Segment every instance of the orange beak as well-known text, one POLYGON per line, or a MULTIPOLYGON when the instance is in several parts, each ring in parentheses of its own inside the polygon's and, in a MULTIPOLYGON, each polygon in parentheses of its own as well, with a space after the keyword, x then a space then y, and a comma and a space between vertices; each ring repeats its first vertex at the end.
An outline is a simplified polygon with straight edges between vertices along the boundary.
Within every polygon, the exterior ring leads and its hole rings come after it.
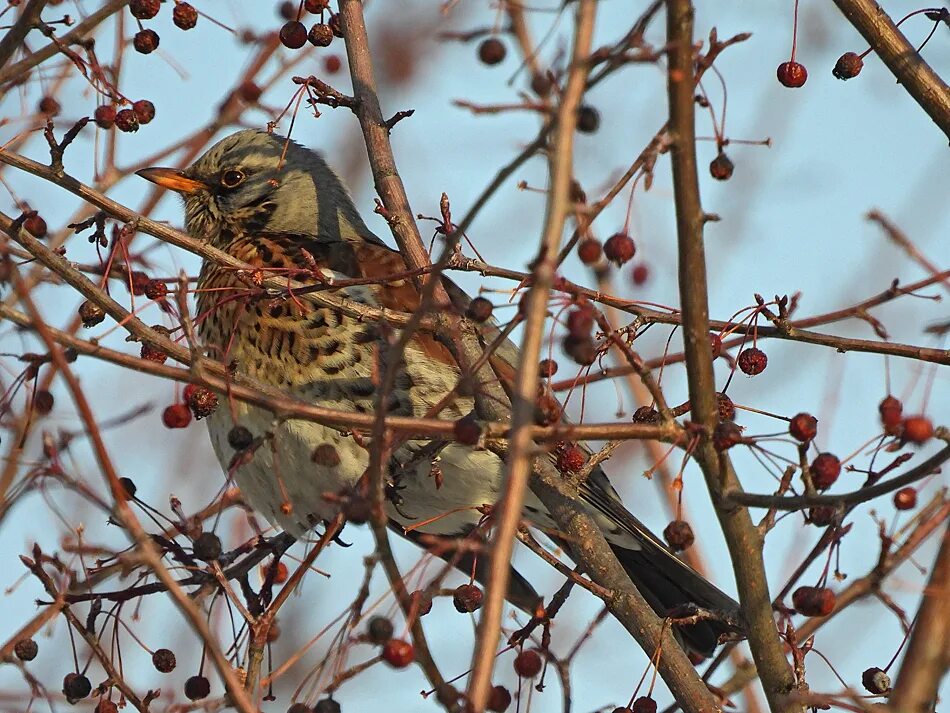
POLYGON ((209 189, 207 183, 186 177, 179 169, 159 167, 152 167, 136 171, 137 175, 160 186, 186 195, 209 189))

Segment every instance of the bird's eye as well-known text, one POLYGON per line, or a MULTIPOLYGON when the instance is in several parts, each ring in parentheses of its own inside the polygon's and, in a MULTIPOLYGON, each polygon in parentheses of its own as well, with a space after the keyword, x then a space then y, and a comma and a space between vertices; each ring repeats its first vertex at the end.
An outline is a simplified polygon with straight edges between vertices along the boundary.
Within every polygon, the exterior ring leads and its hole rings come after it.
POLYGON ((220 184, 226 188, 234 188, 241 184, 245 179, 245 175, 242 171, 235 169, 228 169, 223 172, 220 178, 220 184))

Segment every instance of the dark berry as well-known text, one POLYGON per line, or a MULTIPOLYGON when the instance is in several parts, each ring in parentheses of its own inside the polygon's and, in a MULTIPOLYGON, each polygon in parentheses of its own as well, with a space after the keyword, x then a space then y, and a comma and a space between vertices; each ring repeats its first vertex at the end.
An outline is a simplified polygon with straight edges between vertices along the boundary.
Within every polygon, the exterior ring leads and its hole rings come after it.
POLYGON ((48 390, 39 390, 35 392, 33 399, 33 408, 35 413, 40 416, 48 415, 52 411, 54 404, 54 397, 48 390))
POLYGON ((552 359, 544 359, 539 364, 539 373, 542 378, 552 378, 557 373, 558 365, 556 361, 552 359))
POLYGON ((50 116, 55 116, 59 114, 61 110, 61 106, 55 98, 50 96, 43 96, 38 104, 38 112, 50 116))
POLYGON ((335 74, 342 68, 342 60, 337 54, 328 54, 323 59, 324 71, 329 74, 335 74))
POLYGON ((119 481, 125 495, 129 499, 134 498, 137 491, 137 487, 131 479, 127 477, 120 477, 119 481))
POLYGON ((342 512, 347 521, 357 525, 365 524, 372 518, 372 505, 369 499, 355 492, 351 492, 346 498, 343 503, 342 512))
POLYGON ((631 278, 635 286, 641 286, 646 283, 649 278, 649 267, 644 263, 639 263, 633 267, 631 274, 631 278))
POLYGON ((167 296, 168 292, 167 286, 163 281, 157 280, 149 280, 145 287, 144 294, 149 300, 162 300, 167 296))
POLYGON ((432 598, 423 591, 421 590, 415 590, 410 596, 411 601, 417 617, 421 617, 426 615, 432 610, 432 598))
POLYGON ((603 251, 600 241, 592 238, 588 238, 580 241, 577 247, 578 256, 582 263, 586 265, 591 265, 595 264, 599 261, 603 251))
POLYGON ((477 445, 481 435, 481 428, 473 414, 469 414, 462 418, 455 421, 453 425, 453 432, 455 440, 463 445, 472 446, 477 445))
POLYGON ((383 646, 382 657, 389 665, 395 668, 404 668, 410 665, 414 660, 414 650, 412 644, 400 639, 391 639, 383 646))
POLYGON ((598 110, 588 105, 583 105, 578 109, 577 120, 577 130, 583 133, 593 133, 597 131, 600 125, 600 114, 598 110))
POLYGON ((105 312, 100 306, 86 299, 80 306, 78 311, 83 327, 90 328, 99 324, 105 319, 105 312))
POLYGON ((646 696, 641 696, 636 699, 633 704, 631 709, 632 713, 656 713, 657 709, 657 704, 652 697, 646 696))
POLYGON ((804 85, 807 79, 807 72, 805 67, 800 63, 792 61, 782 63, 778 66, 776 74, 779 81, 783 86, 790 88, 798 88, 804 85))
POLYGON ((307 37, 308 41, 313 45, 319 47, 326 47, 330 45, 334 37, 332 30, 327 24, 317 23, 311 27, 307 37))
POLYGON ((593 310, 588 306, 583 306, 569 311, 567 315, 566 324, 570 336, 576 338, 589 337, 593 330, 595 320, 593 310))
POLYGON ((734 165, 730 158, 721 149, 715 158, 711 162, 709 166, 710 175, 715 179, 722 181, 728 180, 732 177, 734 170, 734 165))
POLYGON ((881 421, 885 431, 889 435, 898 435, 903 420, 902 411, 902 402, 889 394, 879 403, 879 410, 881 421))
POLYGON ((510 706, 512 699, 511 693, 504 686, 496 685, 490 690, 486 705, 486 709, 494 713, 505 713, 510 706))
POLYGON ((136 51, 143 54, 149 54, 158 48, 160 41, 160 37, 154 30, 148 29, 143 29, 136 33, 133 38, 133 46, 136 51))
POLYGON ((483 593, 481 589, 475 585, 471 584, 463 584, 456 588, 453 594, 453 603, 457 611, 461 613, 471 613, 477 610, 481 607, 483 598, 483 593))
POLYGON ((765 370, 768 361, 767 356, 763 351, 755 347, 743 349, 738 356, 737 361, 740 370, 747 375, 754 376, 760 374, 765 370))
POLYGON ((132 109, 140 125, 144 125, 149 123, 154 119, 155 113, 155 109, 154 105, 151 101, 142 99, 133 103, 132 109))
POLYGON ((808 510, 808 521, 814 525, 822 527, 830 525, 835 521, 836 515, 836 508, 833 506, 818 506, 808 510))
POLYGON ((877 695, 881 695, 887 693, 891 687, 891 680, 887 673, 878 667, 872 667, 865 670, 862 674, 862 684, 868 692, 877 695))
POLYGON ((138 131, 139 127, 139 121, 132 109, 122 109, 116 113, 114 123, 115 127, 124 132, 130 133, 138 131))
POLYGON ((243 450, 249 447, 253 442, 253 436, 249 429, 240 425, 235 425, 228 431, 227 438, 228 444, 235 450, 243 450))
POLYGON ((198 20, 198 13, 192 5, 186 2, 181 2, 176 4, 173 10, 173 21, 176 26, 183 30, 189 30, 195 27, 198 20))
POLYGON ((310 14, 318 14, 326 10, 329 6, 329 0, 305 0, 304 7, 310 14))
POLYGON ((299 6, 298 2, 290 0, 286 0, 278 6, 278 15, 285 20, 296 20, 299 6))
POLYGON ((127 284, 130 289, 132 294, 136 296, 144 296, 148 285, 151 280, 145 272, 139 271, 132 271, 128 278, 127 284))
POLYGON ((552 81, 550 77, 547 73, 542 71, 534 74, 532 77, 530 86, 532 91, 537 95, 541 97, 545 97, 550 93, 552 86, 552 81))
POLYGON ((134 17, 140 20, 146 20, 154 18, 158 14, 161 4, 160 0, 130 0, 129 5, 129 10, 134 17))
POLYGON ((562 345, 565 352, 577 364, 583 366, 588 366, 593 364, 597 358, 597 348, 593 340, 589 337, 574 337, 569 335, 563 340, 562 345))
POLYGON ((893 500, 895 508, 899 510, 908 510, 914 508, 917 503, 917 491, 914 487, 908 486, 895 492, 893 500))
POLYGON ((67 700, 72 704, 89 696, 92 690, 91 682, 85 675, 77 673, 70 673, 65 676, 63 683, 63 692, 67 700))
POLYGON ((93 117, 95 122, 100 128, 107 129, 111 129, 115 122, 117 111, 115 107, 111 105, 100 105, 95 109, 93 117))
POLYGON ((14 647, 14 652, 17 658, 23 661, 31 661, 38 655, 38 646, 34 639, 22 639, 17 641, 14 647))
POLYGON ((832 71, 833 76, 842 80, 846 80, 856 77, 861 71, 863 67, 863 59, 857 53, 851 52, 846 52, 839 57, 832 71))
POLYGON ((659 414, 657 410, 649 406, 642 406, 637 408, 632 417, 633 422, 642 423, 655 423, 659 421, 659 414))
POLYGON ((710 334, 710 346, 713 360, 714 359, 721 355, 723 346, 721 337, 716 334, 710 334))
POLYGON ((574 473, 579 471, 583 468, 587 461, 588 457, 584 449, 575 444, 568 444, 559 449, 557 456, 557 465, 560 471, 564 473, 574 473))
POLYGON ((717 401, 718 415, 720 421, 733 421, 736 414, 736 410, 734 402, 725 394, 718 391, 716 395, 717 401))
POLYGON ((607 259, 617 265, 618 267, 632 259, 636 251, 636 247, 634 242, 630 236, 625 233, 617 233, 608 238, 604 245, 604 254, 607 259))
POLYGON ((41 239, 47 236, 48 232, 48 227, 46 221, 35 211, 31 211, 24 220, 22 224, 24 229, 37 239, 41 239))
POLYGON ((248 103, 253 103, 257 102, 262 94, 262 90, 258 85, 248 79, 240 85, 238 89, 238 94, 242 100, 248 103))
POLYGON ((836 481, 840 474, 841 470, 841 464, 839 459, 831 453, 826 452, 818 455, 811 464, 811 473, 812 481, 815 487, 820 490, 824 490, 828 488, 836 481))
POLYGON ((469 304, 466 310, 466 316, 476 322, 482 323, 488 320, 492 315, 493 309, 493 305, 488 299, 481 297, 475 297, 469 304))
POLYGON ((93 713, 118 713, 118 706, 113 701, 106 699, 100 699, 95 708, 93 713))
POLYGON ((721 421, 716 427, 713 432, 712 441, 715 448, 720 451, 728 450, 738 444, 742 441, 742 431, 740 427, 733 422, 727 421, 721 421))
POLYGON ((216 409, 218 405, 218 398, 216 394, 206 387, 193 385, 188 385, 196 387, 191 390, 186 389, 184 393, 186 402, 196 419, 199 420, 212 414, 216 409))
POLYGON ((791 419, 789 423, 789 432, 791 436, 802 443, 806 443, 811 441, 817 436, 817 428, 818 420, 812 415, 804 412, 798 414, 791 419))
POLYGON ((192 701, 207 698, 210 694, 211 689, 209 680, 201 675, 196 675, 187 679, 184 686, 184 693, 187 698, 192 701))
POLYGON ((305 26, 300 21, 292 20, 285 23, 281 28, 279 34, 279 39, 284 46, 291 49, 298 49, 304 46, 307 41, 308 34, 305 26))
POLYGON ((801 614, 808 616, 826 616, 833 611, 836 600, 834 593, 830 589, 823 587, 802 586, 795 590, 792 596, 793 607, 801 614))
POLYGON ((520 678, 533 678, 539 674, 542 668, 543 662, 539 652, 533 649, 523 650, 515 657, 513 665, 515 671, 520 678))
POLYGON ((681 551, 689 548, 694 543, 695 539, 692 529, 688 522, 681 520, 674 520, 667 525, 663 532, 663 536, 666 541, 674 551, 681 551))
POLYGON ((315 447, 311 455, 312 462, 325 467, 334 468, 340 464, 341 460, 336 447, 328 443, 324 443, 315 447))
POLYGON ((335 37, 343 38, 341 14, 332 14, 327 23, 329 26, 335 37))
POLYGON ((367 636, 370 642, 379 645, 385 644, 388 641, 393 638, 394 630, 394 626, 392 622, 388 617, 382 616, 375 616, 370 619, 367 629, 367 636))
POLYGON ((155 651, 152 655, 152 661, 155 668, 162 673, 168 673, 174 670, 177 664, 175 654, 170 650, 166 648, 162 648, 155 651))
POLYGON ((140 353, 140 357, 145 360, 159 364, 163 364, 167 360, 168 356, 163 350, 149 343, 144 343, 141 348, 140 353))
POLYGON ((199 559, 209 562, 217 560, 222 555, 222 545, 220 539, 215 533, 206 531, 202 533, 194 540, 193 547, 194 555, 199 559))
POLYGON ((934 430, 931 420, 921 415, 906 417, 903 421, 901 434, 903 442, 909 442, 919 445, 926 443, 934 434, 934 430))
POLYGON ((500 63, 505 59, 506 53, 506 47, 502 41, 494 37, 490 37, 481 42, 478 48, 478 54, 480 61, 489 66, 495 65, 500 63))
POLYGON ((314 709, 301 702, 297 702, 292 704, 287 710, 287 713, 314 713, 314 709))
POLYGON ((313 713, 341 713, 341 707, 339 703, 332 698, 327 697, 317 702, 313 710, 313 713))

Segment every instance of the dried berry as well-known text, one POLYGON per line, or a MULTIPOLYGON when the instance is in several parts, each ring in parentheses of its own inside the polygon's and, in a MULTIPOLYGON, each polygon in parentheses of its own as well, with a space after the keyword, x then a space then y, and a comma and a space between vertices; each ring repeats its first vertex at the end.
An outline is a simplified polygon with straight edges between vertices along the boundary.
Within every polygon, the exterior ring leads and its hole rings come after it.
POLYGON ((481 589, 473 584, 463 584, 456 588, 453 593, 453 603, 457 611, 461 613, 471 613, 477 610, 481 607, 483 598, 483 593, 481 589))
POLYGON ((865 670, 862 674, 862 683, 866 690, 871 693, 877 695, 881 695, 887 693, 891 687, 891 680, 887 673, 883 670, 877 667, 872 667, 865 670))
POLYGON ((432 610, 432 598, 422 590, 416 590, 409 596, 417 617, 421 617, 426 615, 432 610))
POLYGON ((328 443, 323 443, 315 447, 311 455, 312 462, 325 467, 334 468, 340 464, 341 460, 336 447, 328 443))
POLYGON ((155 109, 154 105, 151 101, 142 99, 134 102, 132 106, 132 109, 140 125, 144 125, 149 123, 154 119, 155 113, 155 109))
POLYGON ((14 652, 17 658, 22 661, 32 661, 38 655, 38 645, 32 638, 18 640, 14 647, 14 652))
POLYGON ((91 683, 85 675, 78 673, 70 673, 65 676, 63 683, 63 693, 69 703, 73 704, 80 700, 85 698, 90 695, 92 688, 91 683))
POLYGON ((838 59, 832 71, 833 76, 842 80, 846 80, 856 77, 861 71, 863 67, 863 59, 857 53, 851 52, 844 52, 838 59))
POLYGON ((43 96, 38 104, 38 112, 51 117, 59 114, 61 110, 61 106, 55 98, 50 96, 43 96))
POLYGON ((130 499, 134 498, 137 491, 137 487, 131 479, 127 477, 122 477, 118 479, 126 498, 130 499))
POLYGON ((828 588, 822 587, 802 586, 795 590, 792 596, 793 607, 801 614, 807 616, 826 616, 833 611, 836 601, 834 593, 828 588))
POLYGON ((157 671, 164 673, 168 673, 174 670, 177 664, 175 654, 170 650, 166 648, 162 648, 155 651, 152 655, 152 662, 157 671))
POLYGON ((99 324, 105 319, 105 311, 98 305, 86 299, 80 306, 78 311, 83 327, 90 328, 99 324))
POLYGON ((481 429, 473 413, 455 421, 453 425, 453 432, 455 440, 463 445, 472 446, 476 446, 481 435, 481 429))
POLYGON ((715 448, 720 451, 727 450, 742 442, 742 431, 740 427, 733 422, 727 421, 721 421, 716 427, 713 432, 712 441, 715 448))
POLYGON ((510 706, 512 699, 511 693, 504 686, 496 685, 490 690, 486 705, 486 709, 494 713, 505 713, 510 706))
POLYGON ((902 402, 889 394, 879 403, 879 412, 885 432, 889 435, 898 435, 903 420, 902 413, 902 402))
POLYGON ((46 222, 37 212, 33 211, 25 218, 22 224, 24 229, 37 239, 41 239, 47 236, 48 232, 48 227, 46 222))
POLYGON ((107 129, 111 129, 114 125, 117 112, 116 108, 111 105, 100 105, 95 109, 93 117, 95 122, 100 128, 107 129))
POLYGON ((367 637, 371 643, 381 645, 392 639, 394 632, 394 626, 392 622, 388 617, 382 616, 375 616, 371 618, 367 627, 367 637))
POLYGON ((808 510, 808 521, 814 525, 822 527, 830 525, 835 521, 836 515, 836 508, 833 506, 818 506, 808 510))
POLYGON ((197 675, 188 678, 184 686, 184 694, 188 699, 193 701, 206 698, 210 695, 211 688, 208 679, 203 676, 197 675))
POLYGON ((114 123, 115 127, 124 132, 131 133, 138 131, 139 127, 139 121, 132 109, 122 109, 116 113, 114 123))
POLYGON ((556 361, 552 359, 544 359, 539 364, 539 373, 542 378, 552 378, 557 373, 558 365, 556 361))
POLYGON ((216 561, 222 555, 222 545, 219 537, 213 532, 207 531, 202 533, 194 540, 193 547, 194 555, 199 559, 208 562, 216 561))
POLYGON ((919 445, 926 443, 934 434, 934 429, 931 421, 924 416, 920 415, 906 417, 903 421, 901 434, 903 442, 909 442, 919 445))
POLYGON ((834 454, 825 452, 818 455, 813 461, 810 468, 811 472, 812 481, 815 487, 820 490, 824 490, 828 488, 836 481, 840 474, 841 470, 841 465, 840 461, 834 454))
POLYGON ((329 6, 329 0, 305 0, 304 7, 310 14, 318 14, 326 10, 329 6))
POLYGON ((559 449, 557 456, 557 467, 563 473, 574 473, 580 471, 584 466, 588 459, 586 452, 579 446, 575 444, 569 444, 559 449))
POLYGON ((190 30, 196 26, 198 19, 198 12, 192 5, 186 2, 181 2, 176 4, 173 10, 173 21, 176 26, 183 30, 190 30))
POLYGON ((728 180, 732 177, 734 170, 734 164, 724 151, 720 150, 715 158, 710 163, 709 168, 710 174, 714 179, 722 181, 728 180))
POLYGON ((641 286, 646 283, 649 278, 649 267, 644 263, 639 263, 633 267, 631 274, 631 278, 635 286, 641 286))
POLYGON ((593 310, 587 305, 573 309, 568 312, 566 320, 566 324, 570 337, 579 338, 589 337, 593 330, 595 320, 593 310))
POLYGON ((140 357, 143 359, 154 363, 161 364, 167 360, 168 356, 163 350, 149 343, 144 343, 141 348, 140 353, 140 357))
POLYGON ((327 23, 331 29, 335 37, 343 38, 341 14, 332 14, 327 23))
POLYGON ((289 575, 289 571, 287 567, 283 562, 279 561, 275 564, 274 560, 270 560, 269 562, 261 566, 261 574, 262 578, 266 578, 270 575, 272 584, 282 584, 286 582, 289 575))
POLYGON ((901 510, 908 510, 914 508, 917 503, 917 491, 914 487, 908 486, 897 491, 894 495, 893 501, 896 509, 901 510))
POLYGON ((768 361, 767 356, 763 351, 755 347, 743 349, 738 356, 737 361, 740 370, 747 375, 754 376, 760 374, 765 370, 768 361))
POLYGON ((466 316, 476 322, 482 323, 488 320, 492 315, 493 309, 493 305, 488 299, 481 297, 475 297, 469 304, 466 310, 466 316))
POLYGON ((136 296, 140 296, 145 295, 148 284, 151 280, 146 273, 139 271, 132 271, 129 275, 127 284, 132 294, 136 296))
POLYGON ((167 296, 168 290, 167 285, 163 282, 159 280, 149 280, 144 289, 144 295, 151 300, 162 300, 167 296))
POLYGON ((817 436, 817 427, 818 421, 813 415, 804 412, 795 415, 789 422, 789 432, 791 436, 802 443, 806 443, 811 441, 817 436))
POLYGON ((631 709, 632 713, 656 713, 657 709, 657 702, 649 696, 641 696, 636 699, 633 704, 631 709))
POLYGON ((148 29, 143 29, 136 33, 133 38, 133 46, 136 51, 143 54, 149 54, 158 48, 160 41, 160 37, 154 30, 148 29))
POLYGON ((106 699, 100 699, 95 708, 93 713, 118 713, 118 706, 113 701, 106 699))
POLYGON ((506 48, 503 42, 495 37, 490 37, 481 42, 478 48, 478 54, 480 61, 489 66, 495 65, 500 63, 505 59, 506 53, 506 48))
POLYGON ((604 244, 604 254, 607 259, 615 264, 619 267, 633 258, 636 251, 636 247, 634 242, 630 236, 625 233, 619 232, 610 237, 604 244))
POLYGON ((714 359, 721 355, 723 346, 721 337, 716 334, 710 334, 710 346, 713 360, 714 359))
POLYGON ((588 238, 580 241, 577 247, 578 256, 582 263, 586 265, 591 265, 595 264, 599 261, 603 251, 600 241, 592 238, 588 238))
POLYGON ((227 438, 228 444, 235 450, 243 450, 249 447, 253 442, 253 436, 249 429, 240 425, 235 425, 228 431, 227 438))
POLYGON ((807 72, 805 66, 795 61, 788 61, 779 65, 776 72, 779 82, 784 86, 790 88, 798 88, 804 85, 807 79, 807 72))
POLYGON ((674 551, 681 551, 689 548, 694 543, 695 539, 692 529, 688 522, 681 520, 674 520, 667 525, 663 532, 664 539, 674 551))
POLYGON ((216 394, 209 389, 203 386, 189 385, 195 387, 192 389, 186 389, 183 395, 188 406, 197 420, 199 420, 212 414, 216 409, 218 405, 218 398, 216 394))
POLYGON ((736 414, 736 408, 734 402, 725 394, 718 391, 716 395, 717 401, 718 415, 720 421, 733 421, 736 414))
POLYGON ((296 20, 292 20, 285 23, 281 28, 279 32, 279 39, 284 46, 291 49, 298 49, 304 46, 307 41, 308 35, 306 27, 300 22, 296 20))
POLYGON ((562 346, 566 354, 571 357, 574 362, 582 366, 588 366, 592 364, 596 361, 598 352, 595 344, 591 337, 574 337, 569 335, 562 341, 562 346))
POLYGON ((129 5, 129 10, 134 17, 140 20, 146 20, 154 18, 158 14, 161 4, 160 0, 130 0, 129 5))
POLYGON ((301 702, 297 702, 292 704, 287 710, 287 713, 313 713, 313 709, 301 702))
POLYGON ((317 701, 312 713, 341 713, 341 706, 337 701, 329 697, 317 701))
POLYGON ((414 660, 414 650, 411 644, 401 639, 391 639, 383 646, 382 657, 389 665, 395 668, 404 668, 410 665, 414 660))
POLYGON ((659 412, 650 406, 642 406, 637 408, 632 417, 633 422, 642 423, 655 423, 659 421, 659 412))
POLYGON ((588 105, 583 105, 578 109, 577 120, 577 130, 583 133, 593 133, 597 131, 600 125, 600 114, 598 110, 588 105))
POLYGON ((257 102, 262 94, 262 90, 258 85, 248 79, 240 85, 237 92, 242 100, 248 103, 253 103, 257 102))
POLYGON ((307 37, 308 41, 313 45, 319 47, 326 47, 330 45, 334 37, 332 30, 327 24, 317 23, 311 27, 307 37))
POLYGON ((533 678, 539 674, 542 668, 543 662, 541 657, 537 650, 531 649, 529 650, 523 650, 515 657, 513 665, 515 671, 520 678, 533 678))

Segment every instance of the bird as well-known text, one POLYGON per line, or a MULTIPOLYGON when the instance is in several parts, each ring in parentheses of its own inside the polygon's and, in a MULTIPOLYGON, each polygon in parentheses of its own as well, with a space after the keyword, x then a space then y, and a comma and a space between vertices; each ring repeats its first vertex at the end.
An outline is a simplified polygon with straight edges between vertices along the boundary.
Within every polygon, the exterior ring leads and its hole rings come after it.
MULTIPOLYGON (((157 167, 138 170, 138 175, 181 196, 187 233, 253 266, 260 274, 313 275, 313 282, 342 283, 336 292, 354 303, 412 313, 420 308, 420 298, 400 254, 368 229, 342 180, 318 153, 275 133, 247 128, 221 139, 185 170, 157 167)), ((385 325, 296 299, 276 299, 250 287, 247 274, 205 259, 197 280, 195 324, 204 349, 235 371, 319 406, 372 415, 377 407, 377 376, 385 325)), ((267 409, 236 400, 206 417, 211 445, 226 472, 234 459, 233 429, 238 426, 267 441, 233 471, 233 478, 247 503, 275 526, 298 538, 336 517, 369 465, 368 443, 336 428, 300 419, 278 419, 267 409)), ((436 454, 422 441, 408 441, 395 448, 386 466, 388 518, 393 529, 412 540, 465 537, 477 529, 487 506, 500 500, 505 466, 495 453, 459 442, 443 442, 436 454)), ((690 604, 725 615, 677 628, 678 638, 688 650, 708 657, 738 619, 739 604, 687 565, 628 510, 598 464, 581 487, 579 497, 637 588, 660 617, 690 604)), ((419 330, 412 335, 396 369, 395 385, 382 405, 390 415, 422 417, 459 383, 461 372, 449 350, 431 335, 419 330)), ((527 492, 523 518, 570 551, 570 543, 557 538, 557 525, 539 498, 527 492)), ((523 576, 513 570, 507 599, 531 615, 537 611, 540 597, 523 576)), ((458 420, 473 413, 474 399, 461 388, 440 413, 440 418, 458 420)), ((462 315, 471 299, 448 278, 442 277, 455 309, 462 315)), ((485 559, 468 555, 457 563, 483 580, 485 559)), ((508 341, 497 353, 511 373, 518 358, 517 348, 508 341)))

